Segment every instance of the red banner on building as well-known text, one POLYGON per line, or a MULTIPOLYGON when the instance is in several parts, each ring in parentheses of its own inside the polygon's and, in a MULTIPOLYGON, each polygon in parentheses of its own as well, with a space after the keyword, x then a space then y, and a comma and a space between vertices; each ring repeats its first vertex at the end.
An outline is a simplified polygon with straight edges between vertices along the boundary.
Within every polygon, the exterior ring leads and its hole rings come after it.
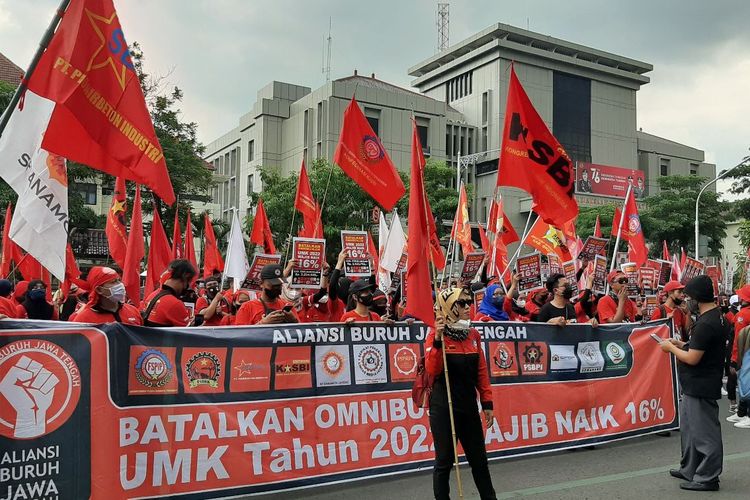
POLYGON ((645 196, 645 175, 643 171, 619 167, 578 162, 576 170, 576 193, 616 197, 624 200, 629 183, 633 185, 633 191, 637 200, 645 196))

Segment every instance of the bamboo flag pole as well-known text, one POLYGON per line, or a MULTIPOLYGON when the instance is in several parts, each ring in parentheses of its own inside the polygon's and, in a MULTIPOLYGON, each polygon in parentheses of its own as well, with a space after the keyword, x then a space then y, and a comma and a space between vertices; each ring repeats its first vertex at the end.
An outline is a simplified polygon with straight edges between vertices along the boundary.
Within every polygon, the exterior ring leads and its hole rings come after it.
POLYGON ((503 278, 508 270, 513 267, 515 261, 518 256, 523 245, 524 244, 529 233, 529 226, 533 210, 530 209, 524 229, 523 235, 515 252, 505 268, 500 275, 499 280, 502 283, 504 283, 503 278))
MULTIPOLYGON (((619 245, 621 239, 622 229, 626 213, 627 202, 632 190, 632 184, 629 183, 625 198, 618 227, 618 230, 614 247, 611 265, 610 266, 610 273, 614 270, 616 263, 616 257, 619 245)), ((607 283, 605 293, 609 294, 609 283, 607 283)))

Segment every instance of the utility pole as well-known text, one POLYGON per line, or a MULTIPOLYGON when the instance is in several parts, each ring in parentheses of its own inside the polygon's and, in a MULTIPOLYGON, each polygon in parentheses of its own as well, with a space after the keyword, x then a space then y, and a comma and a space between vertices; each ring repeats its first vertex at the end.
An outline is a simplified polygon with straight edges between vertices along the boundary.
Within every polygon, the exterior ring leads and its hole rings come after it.
POLYGON ((438 37, 437 51, 439 52, 445 50, 449 47, 449 3, 438 3, 437 19, 438 37))

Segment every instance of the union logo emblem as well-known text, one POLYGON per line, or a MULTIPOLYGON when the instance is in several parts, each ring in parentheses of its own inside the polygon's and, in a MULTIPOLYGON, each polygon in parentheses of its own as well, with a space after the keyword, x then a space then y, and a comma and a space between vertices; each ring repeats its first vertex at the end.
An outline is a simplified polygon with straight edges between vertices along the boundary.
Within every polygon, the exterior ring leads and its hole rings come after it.
POLYGON ((384 157, 385 153, 377 137, 365 135, 360 146, 360 154, 363 160, 370 162, 375 162, 379 161, 384 157))
POLYGON ((46 164, 50 178, 56 180, 62 185, 66 187, 68 186, 66 162, 63 157, 51 153, 47 153, 46 164))

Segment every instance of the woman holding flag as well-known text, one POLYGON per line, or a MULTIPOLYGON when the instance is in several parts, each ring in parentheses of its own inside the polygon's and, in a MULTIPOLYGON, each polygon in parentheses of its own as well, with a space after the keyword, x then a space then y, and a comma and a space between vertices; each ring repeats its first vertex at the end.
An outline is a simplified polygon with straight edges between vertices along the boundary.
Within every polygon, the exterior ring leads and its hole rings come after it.
POLYGON ((448 402, 448 392, 444 370, 442 349, 446 351, 456 437, 462 446, 470 466, 475 483, 482 499, 496 499, 489 472, 482 423, 477 407, 477 392, 481 403, 485 423, 489 428, 494 421, 492 393, 488 371, 478 331, 470 326, 470 307, 472 300, 465 289, 451 288, 440 292, 435 329, 430 331, 425 343, 425 366, 428 373, 435 378, 430 399, 430 425, 435 447, 436 458, 433 473, 433 490, 436 499, 448 499, 450 490, 449 483, 450 474, 455 461, 448 402))

